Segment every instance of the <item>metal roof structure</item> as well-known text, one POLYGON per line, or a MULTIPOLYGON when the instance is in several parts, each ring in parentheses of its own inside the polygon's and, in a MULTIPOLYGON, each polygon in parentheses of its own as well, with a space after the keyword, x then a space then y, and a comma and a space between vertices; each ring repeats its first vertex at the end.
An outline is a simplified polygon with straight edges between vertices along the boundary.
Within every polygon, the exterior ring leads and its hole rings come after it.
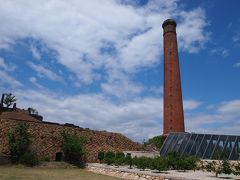
POLYGON ((167 137, 161 149, 160 150, 160 154, 161 156, 165 156, 170 153, 172 152, 176 152, 182 155, 190 155, 198 157, 202 159, 218 159, 221 157, 220 156, 228 159, 229 160, 240 160, 240 136, 226 135, 203 134, 187 133, 170 133, 167 137))

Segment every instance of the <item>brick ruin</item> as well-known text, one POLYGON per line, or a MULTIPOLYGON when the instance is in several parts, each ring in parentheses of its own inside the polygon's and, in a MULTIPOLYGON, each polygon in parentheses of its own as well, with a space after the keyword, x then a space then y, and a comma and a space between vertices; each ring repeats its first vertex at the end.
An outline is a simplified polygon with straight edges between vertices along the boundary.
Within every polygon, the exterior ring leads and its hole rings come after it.
POLYGON ((76 135, 81 136, 85 136, 87 139, 87 143, 85 144, 86 156, 88 162, 98 162, 97 155, 99 151, 112 151, 116 152, 121 151, 136 151, 143 150, 143 146, 141 144, 134 142, 121 134, 103 131, 99 131, 82 128, 69 123, 61 124, 43 121, 42 120, 31 115, 28 110, 22 110, 17 108, 15 103, 14 108, 10 108, 10 112, 4 111, 3 104, 1 104, 0 113, 0 155, 9 155, 8 143, 7 134, 15 127, 20 123, 24 123, 28 124, 29 128, 28 130, 31 136, 31 147, 37 154, 41 158, 48 157, 52 160, 56 160, 56 156, 62 153, 61 146, 62 142, 61 133, 63 131, 76 135))

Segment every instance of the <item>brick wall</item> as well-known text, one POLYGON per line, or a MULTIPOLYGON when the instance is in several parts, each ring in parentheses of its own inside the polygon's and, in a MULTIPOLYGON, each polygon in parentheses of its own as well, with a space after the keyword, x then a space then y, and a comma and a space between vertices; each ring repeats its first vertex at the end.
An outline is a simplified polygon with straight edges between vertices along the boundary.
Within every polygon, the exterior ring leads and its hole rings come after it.
POLYGON ((143 150, 143 147, 139 144, 134 142, 121 134, 102 131, 97 131, 86 129, 80 128, 68 127, 61 125, 44 122, 32 121, 27 121, 15 119, 6 119, 2 118, 0 121, 0 153, 9 154, 8 146, 7 133, 13 129, 17 124, 24 122, 29 125, 29 133, 31 134, 32 148, 38 155, 41 158, 48 156, 53 160, 55 160, 56 153, 61 151, 61 145, 62 141, 61 136, 61 132, 63 131, 80 136, 86 136, 88 140, 85 147, 87 154, 87 162, 97 162, 97 153, 100 151, 132 151, 143 150))

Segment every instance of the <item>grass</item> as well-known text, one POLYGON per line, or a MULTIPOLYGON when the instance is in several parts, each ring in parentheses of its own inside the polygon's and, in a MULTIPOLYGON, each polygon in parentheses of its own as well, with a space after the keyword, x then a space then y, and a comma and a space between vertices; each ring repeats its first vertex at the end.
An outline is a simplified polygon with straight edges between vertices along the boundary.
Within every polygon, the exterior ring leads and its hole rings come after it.
POLYGON ((101 175, 89 172, 88 171, 76 168, 68 169, 59 169, 39 168, 30 168, 22 166, 0 166, 0 179, 3 180, 46 180, 50 179, 51 180, 121 180, 118 178, 101 175))

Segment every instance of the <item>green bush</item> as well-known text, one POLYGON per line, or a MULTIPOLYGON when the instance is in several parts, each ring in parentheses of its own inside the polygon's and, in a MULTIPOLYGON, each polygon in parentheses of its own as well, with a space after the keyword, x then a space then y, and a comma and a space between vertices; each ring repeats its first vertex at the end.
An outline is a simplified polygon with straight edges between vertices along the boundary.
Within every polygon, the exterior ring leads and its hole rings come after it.
POLYGON ((72 164, 82 167, 84 167, 86 162, 85 163, 85 158, 84 154, 85 154, 84 148, 84 144, 86 141, 85 137, 79 137, 75 135, 71 135, 65 132, 62 132, 63 141, 62 145, 62 149, 64 153, 64 157, 65 161, 66 161, 72 164))
POLYGON ((132 158, 130 153, 127 153, 126 157, 125 158, 125 164, 130 166, 129 167, 131 170, 133 163, 133 158, 132 158))
POLYGON ((152 158, 142 157, 138 157, 140 158, 135 158, 137 159, 133 162, 136 163, 134 165, 138 168, 142 170, 144 170, 148 168, 151 168, 152 162, 152 158))
POLYGON ((43 161, 49 162, 50 161, 50 157, 49 156, 45 156, 42 160, 43 161))
POLYGON ((237 164, 233 166, 233 170, 232 170, 234 175, 240 175, 240 162, 237 163, 237 164))
POLYGON ((108 164, 109 165, 113 164, 115 159, 115 153, 113 152, 110 151, 106 152, 104 159, 104 162, 108 164))
POLYGON ((146 143, 145 141, 144 145, 150 145, 150 144, 155 146, 156 148, 160 149, 162 147, 164 140, 162 136, 156 136, 152 138, 150 138, 146 143))
POLYGON ((27 152, 22 156, 21 157, 19 161, 21 164, 32 167, 33 166, 35 166, 39 164, 39 161, 37 155, 33 152, 27 152))
POLYGON ((178 153, 174 152, 169 154, 168 154, 167 158, 169 167, 170 168, 174 170, 185 170, 183 171, 190 170, 195 170, 197 166, 197 164, 199 160, 200 159, 194 156, 182 155, 182 156, 178 153))
POLYGON ((223 173, 224 174, 230 174, 236 172, 233 170, 232 169, 228 160, 224 159, 222 160, 207 162, 206 163, 205 168, 208 172, 212 172, 215 173, 215 176, 218 177, 218 175, 223 173))
POLYGON ((205 167, 205 169, 209 172, 214 172, 215 173, 215 177, 218 177, 219 174, 222 174, 222 171, 221 164, 220 164, 215 161, 211 161, 213 162, 205 162, 207 163, 205 167))
POLYGON ((179 166, 181 159, 181 155, 179 153, 173 152, 171 154, 170 152, 167 156, 168 164, 169 164, 169 168, 173 169, 174 170, 179 170, 179 166))
POLYGON ((168 167, 168 161, 166 157, 156 157, 158 158, 154 158, 152 164, 152 168, 150 169, 154 169, 159 171, 159 172, 168 170, 169 165, 168 167))
POLYGON ((125 154, 122 152, 117 152, 115 156, 114 165, 119 166, 124 164, 125 160, 125 154))
POLYGON ((28 128, 27 124, 23 123, 17 125, 13 131, 9 132, 8 137, 9 145, 9 149, 11 157, 11 162, 15 164, 15 163, 19 163, 20 158, 28 151, 31 151, 29 150, 30 144, 30 134, 27 132, 28 128))
POLYGON ((221 163, 222 171, 222 173, 227 174, 231 174, 233 172, 231 168, 231 166, 229 160, 225 159, 223 159, 221 163))
POLYGON ((104 152, 98 152, 98 159, 100 162, 101 164, 104 159, 104 152))

